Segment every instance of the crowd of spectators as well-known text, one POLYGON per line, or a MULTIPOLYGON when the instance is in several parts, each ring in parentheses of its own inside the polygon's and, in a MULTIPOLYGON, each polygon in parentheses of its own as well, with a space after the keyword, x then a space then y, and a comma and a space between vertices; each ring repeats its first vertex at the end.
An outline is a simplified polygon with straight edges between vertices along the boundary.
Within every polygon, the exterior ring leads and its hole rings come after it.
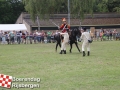
MULTIPOLYGON (((0 34, 0 43, 3 44, 31 44, 36 43, 34 44, 39 43, 53 43, 55 42, 54 35, 58 33, 58 30, 54 31, 46 31, 46 32, 43 30, 40 31, 36 30, 35 31, 30 33, 26 31, 11 31, 3 32, 1 29, 0 34)), ((95 30, 95 31, 94 35, 92 32, 91 34, 91 36, 95 42, 95 40, 98 41, 113 40, 120 40, 120 32, 116 32, 118 31, 116 29, 112 30, 106 29, 101 29, 99 30, 95 30)))
POLYGON ((120 32, 118 32, 115 28, 114 30, 106 29, 99 29, 101 30, 96 30, 94 34, 95 35, 90 35, 95 39, 93 40, 100 41, 113 40, 120 40, 120 32))
POLYGON ((44 30, 40 31, 36 30, 34 32, 30 33, 26 31, 11 31, 3 32, 1 29, 0 34, 0 43, 3 44, 25 44, 40 43, 54 43, 55 42, 54 37, 54 35, 59 31, 49 31, 45 32, 44 30))

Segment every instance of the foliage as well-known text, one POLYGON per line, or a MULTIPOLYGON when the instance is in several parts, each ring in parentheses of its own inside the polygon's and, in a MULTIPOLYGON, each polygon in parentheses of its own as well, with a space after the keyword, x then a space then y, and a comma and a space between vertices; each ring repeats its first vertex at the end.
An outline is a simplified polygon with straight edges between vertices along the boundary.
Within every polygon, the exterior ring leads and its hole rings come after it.
MULTIPOLYGON (((34 20, 36 19, 36 15, 37 15, 41 18, 39 19, 50 18, 48 17, 52 14, 63 13, 68 13, 68 0, 0 0, 0 23, 4 24, 5 23, 15 23, 16 19, 17 19, 21 12, 25 11, 25 10, 31 14, 31 18, 34 20), (25 4, 25 9, 24 7, 25 4)), ((70 2, 70 10, 71 16, 72 14, 74 18, 84 18, 84 14, 88 13, 101 12, 120 12, 120 0, 69 0, 70 2)))
MULTIPOLYGON (((46 15, 49 16, 50 14, 59 13, 65 12, 66 14, 68 11, 68 7, 67 9, 68 5, 68 1, 67 3, 68 0, 23 0, 23 2, 25 5, 26 12, 27 10, 31 15, 32 19, 35 20, 37 14, 38 15, 39 15, 41 19, 45 17, 46 15)), ((78 13, 81 17, 82 19, 84 15, 84 13, 88 13, 92 12, 92 8, 94 0, 70 0, 70 6, 71 14, 74 14, 75 16, 77 15, 78 17, 78 13)))
POLYGON ((108 12, 107 4, 108 0, 96 0, 96 2, 94 4, 94 12, 108 12))
POLYGON ((0 23, 2 24, 6 23, 4 24, 9 23, 15 23, 16 20, 22 11, 24 11, 24 7, 23 3, 19 0, 0 0, 0 23))
POLYGON ((110 13, 111 12, 120 12, 120 0, 108 0, 107 6, 110 13))
POLYGON ((94 11, 95 12, 120 12, 120 7, 119 3, 120 5, 120 0, 96 0, 96 2, 94 4, 94 9, 93 7, 94 11))
POLYGON ((91 14, 93 13, 93 5, 95 1, 93 0, 71 0, 71 6, 70 4, 71 8, 71 15, 72 13, 75 17, 84 18, 84 14, 92 13, 91 14))
MULTIPOLYGON (((71 16, 72 14, 74 18, 79 18, 83 19, 84 18, 84 14, 92 13, 91 14, 94 12, 120 12, 120 5, 119 7, 120 0, 69 0, 70 2, 70 10, 71 16)), ((23 0, 23 3, 24 1, 26 11, 28 11, 31 15, 32 19, 35 20, 37 14, 38 15, 40 15, 38 16, 42 19, 46 17, 47 16, 48 18, 51 14, 60 13, 68 13, 68 0, 23 0)))

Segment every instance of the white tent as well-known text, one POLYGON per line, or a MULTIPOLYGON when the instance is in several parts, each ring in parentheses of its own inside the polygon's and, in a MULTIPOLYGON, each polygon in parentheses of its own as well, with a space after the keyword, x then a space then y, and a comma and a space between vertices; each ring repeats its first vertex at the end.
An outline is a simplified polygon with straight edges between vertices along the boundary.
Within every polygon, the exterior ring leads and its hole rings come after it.
POLYGON ((20 31, 27 30, 26 26, 24 25, 26 24, 0 24, 0 32, 1 30, 4 31, 14 31, 12 30, 16 31, 20 31))

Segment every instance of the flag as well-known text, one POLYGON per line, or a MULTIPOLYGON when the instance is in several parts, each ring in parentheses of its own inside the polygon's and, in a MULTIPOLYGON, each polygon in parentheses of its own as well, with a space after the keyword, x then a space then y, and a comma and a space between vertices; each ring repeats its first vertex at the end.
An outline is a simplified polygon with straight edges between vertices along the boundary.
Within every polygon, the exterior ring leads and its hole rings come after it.
POLYGON ((4 75, 5 74, 0 74, 0 86, 3 87, 7 88, 11 88, 12 78, 12 76, 4 75))

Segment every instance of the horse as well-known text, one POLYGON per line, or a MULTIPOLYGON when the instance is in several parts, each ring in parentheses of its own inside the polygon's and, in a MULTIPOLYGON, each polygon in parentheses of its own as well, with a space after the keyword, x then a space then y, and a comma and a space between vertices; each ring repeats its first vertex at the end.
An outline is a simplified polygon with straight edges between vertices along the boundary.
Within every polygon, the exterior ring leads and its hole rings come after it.
MULTIPOLYGON (((76 27, 77 28, 74 28, 70 31, 68 31, 69 35, 69 38, 70 50, 69 50, 71 54, 72 52, 72 45, 75 44, 79 52, 80 52, 80 50, 78 46, 77 37, 80 37, 81 35, 81 34, 80 30, 76 27)), ((58 44, 60 48, 61 46, 61 37, 59 32, 58 34, 56 34, 55 33, 54 38, 56 41, 56 46, 55 50, 57 51, 58 44)))
POLYGON ((61 49, 61 38, 60 33, 58 33, 54 35, 54 40, 56 40, 56 48, 55 49, 57 53, 57 50, 58 44, 61 49))

